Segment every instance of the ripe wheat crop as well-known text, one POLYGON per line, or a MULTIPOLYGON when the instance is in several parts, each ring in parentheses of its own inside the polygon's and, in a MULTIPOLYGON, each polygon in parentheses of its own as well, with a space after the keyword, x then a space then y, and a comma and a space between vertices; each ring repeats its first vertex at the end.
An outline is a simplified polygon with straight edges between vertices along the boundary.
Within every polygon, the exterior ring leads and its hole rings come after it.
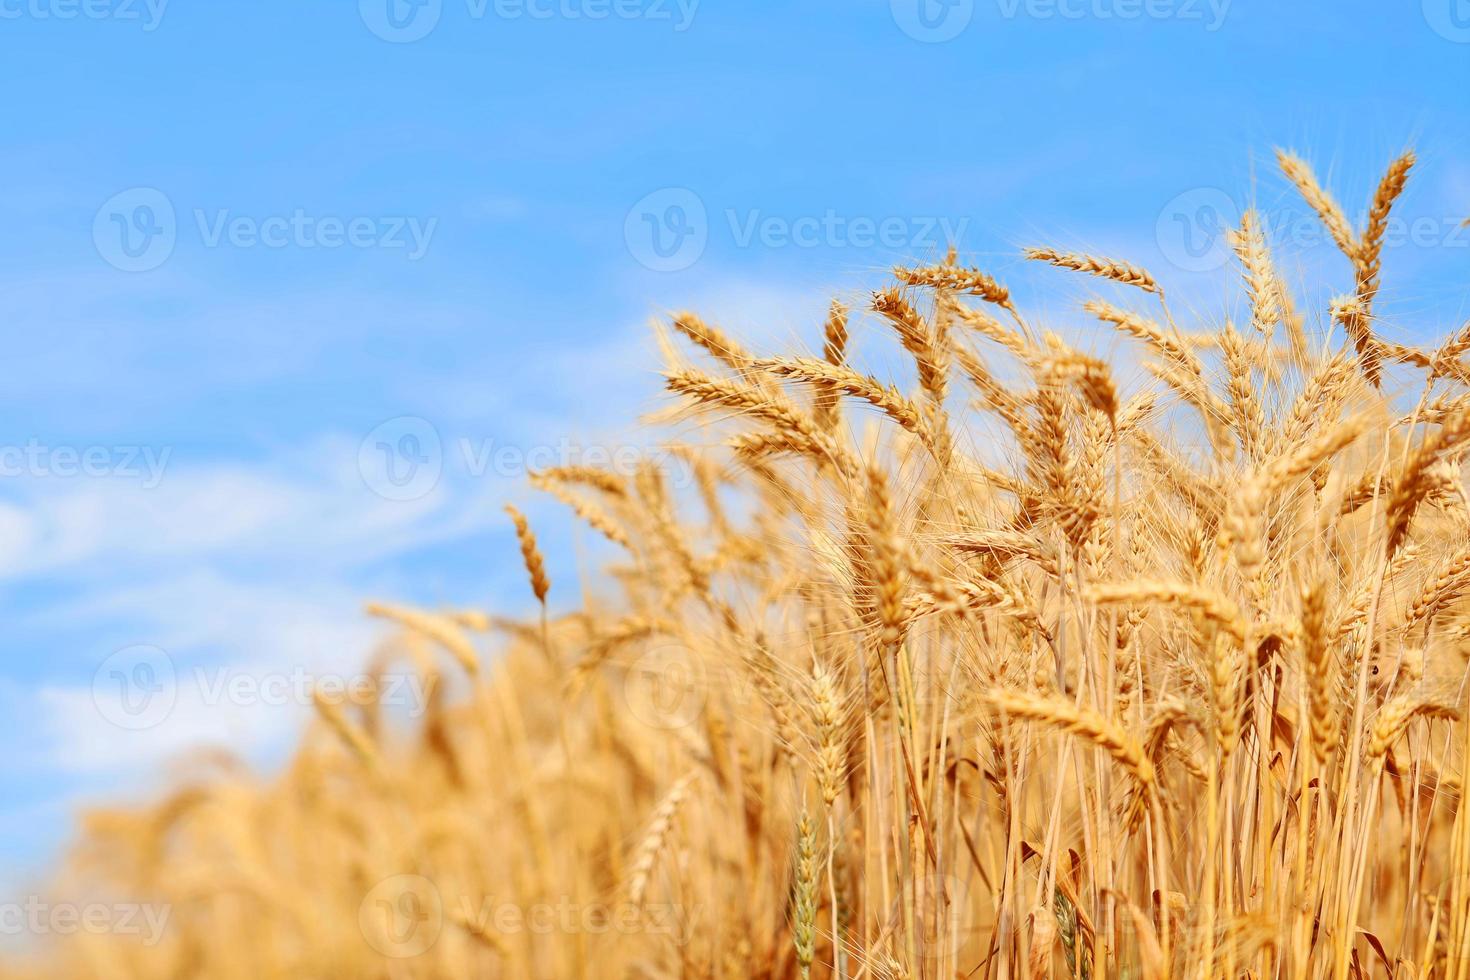
POLYGON ((392 633, 373 665, 412 664, 435 692, 421 718, 319 699, 321 717, 282 773, 263 778, 221 762, 153 806, 93 811, 53 889, 168 904, 173 918, 159 943, 83 932, 35 950, 38 973, 111 977, 1143 978, 1470 977, 1470 809, 1463 800, 1470 727, 1461 715, 1470 635, 1470 525, 1462 463, 1470 442, 1470 323, 1437 344, 1400 344, 1378 318, 1385 227, 1415 159, 1394 160, 1356 229, 1302 159, 1281 153, 1279 163, 1342 253, 1340 296, 1325 310, 1304 310, 1251 211, 1231 234, 1239 322, 1181 322, 1152 273, 1116 259, 1034 248, 1024 254, 1084 294, 1094 333, 1062 337, 1028 318, 995 276, 957 260, 901 269, 864 304, 833 304, 819 354, 752 351, 694 314, 678 313, 663 336, 689 491, 651 464, 626 473, 568 466, 532 478, 601 535, 611 560, 569 613, 575 571, 548 563, 525 516, 510 511, 530 585, 524 622, 468 611, 370 607, 392 633), (853 366, 856 347, 896 342, 914 371, 880 380, 853 366))

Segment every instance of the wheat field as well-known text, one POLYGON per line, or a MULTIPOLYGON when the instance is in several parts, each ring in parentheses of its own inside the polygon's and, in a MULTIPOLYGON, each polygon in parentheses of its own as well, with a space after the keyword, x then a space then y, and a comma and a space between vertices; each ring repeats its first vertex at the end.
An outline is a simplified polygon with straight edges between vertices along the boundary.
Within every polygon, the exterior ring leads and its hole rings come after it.
POLYGON ((1391 163, 1357 228, 1304 161, 1282 152, 1278 163, 1343 255, 1329 309, 1305 309, 1253 211, 1228 237, 1238 261, 1220 281, 1241 322, 1181 323, 1152 273, 1121 261, 1036 247, 1025 254, 1084 292, 1093 332, 1067 341, 1027 316, 999 280, 956 259, 899 269, 864 305, 833 303, 819 354, 778 356, 751 350, 691 312, 662 327, 670 410, 688 488, 651 463, 630 472, 563 466, 531 478, 606 541, 612 560, 581 587, 575 569, 548 568, 525 516, 511 510, 530 589, 520 620, 472 610, 369 606, 390 633, 372 669, 407 663, 435 695, 410 725, 377 706, 318 698, 319 718, 282 772, 263 777, 222 758, 153 805, 92 811, 52 888, 56 895, 122 897, 171 910, 156 943, 110 932, 57 938, 9 965, 11 976, 180 977, 1091 978, 1470 977, 1470 809, 1462 805, 1470 732, 1461 714, 1470 636, 1470 519, 1462 468, 1470 433, 1470 323, 1435 345, 1399 344, 1375 315, 1387 222, 1415 161, 1409 153, 1391 163), (854 345, 895 339, 914 369, 893 382, 852 367, 854 345))

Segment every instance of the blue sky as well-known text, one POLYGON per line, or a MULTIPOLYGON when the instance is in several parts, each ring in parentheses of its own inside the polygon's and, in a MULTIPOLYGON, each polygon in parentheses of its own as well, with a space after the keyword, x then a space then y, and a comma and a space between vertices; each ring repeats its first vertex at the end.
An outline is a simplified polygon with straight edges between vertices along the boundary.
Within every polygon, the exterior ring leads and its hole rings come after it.
POLYGON ((526 501, 550 550, 553 578, 573 583, 580 546, 558 510, 528 497, 524 465, 632 445, 628 424, 660 403, 648 318, 686 305, 773 346, 811 337, 830 294, 860 296, 894 260, 936 255, 953 236, 967 257, 1011 282, 1025 305, 1063 323, 1092 286, 1020 266, 1019 247, 1040 242, 1093 250, 1150 266, 1182 308, 1215 320, 1236 311, 1215 225, 1255 201, 1297 275, 1346 276, 1269 161, 1276 144, 1311 158, 1354 216, 1389 158, 1410 143, 1421 153, 1381 302, 1387 329, 1408 338, 1448 329, 1467 315, 1470 193, 1470 6, 1465 0, 1293 2, 1181 0, 684 0, 250 0, 0 0, 0 328, 5 335, 0 403, 0 638, 0 883, 15 887, 63 842, 79 801, 159 785, 168 759, 201 744, 227 744, 262 763, 278 757, 305 713, 290 678, 352 675, 381 633, 359 614, 364 597, 529 611, 502 501, 526 501), (170 709, 140 720, 109 698, 173 670, 170 709), (221 695, 217 681, 277 681, 276 695, 221 695))

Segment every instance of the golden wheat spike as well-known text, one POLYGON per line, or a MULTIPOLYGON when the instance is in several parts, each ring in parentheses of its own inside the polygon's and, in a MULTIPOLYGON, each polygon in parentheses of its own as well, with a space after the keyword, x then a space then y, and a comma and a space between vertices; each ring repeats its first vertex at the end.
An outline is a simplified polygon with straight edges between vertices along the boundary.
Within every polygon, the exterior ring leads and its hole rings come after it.
POLYGON ((1064 269, 1083 272, 1126 285, 1134 286, 1147 292, 1162 295, 1162 290, 1156 281, 1147 271, 1123 262, 1079 253, 1064 253, 1045 247, 1033 247, 1025 250, 1025 257, 1032 260, 1046 262, 1064 269))
POLYGON ((1278 164, 1282 171, 1295 186, 1304 199, 1318 215, 1339 249, 1350 258, 1356 254, 1357 240, 1340 205, 1319 183, 1313 170, 1308 164, 1295 154, 1278 148, 1276 152, 1278 164))
POLYGON ((1155 771, 1140 742, 1118 724, 1089 709, 1079 708, 1067 701, 1053 696, 1042 696, 1014 690, 992 689, 986 699, 998 710, 1012 716, 1042 722, 1073 734, 1100 747, 1143 786, 1152 786, 1155 776, 1155 771))
POLYGON ((525 567, 536 599, 544 606, 550 586, 550 582, 545 571, 544 560, 533 532, 524 514, 512 505, 507 504, 504 509, 512 520, 525 567))

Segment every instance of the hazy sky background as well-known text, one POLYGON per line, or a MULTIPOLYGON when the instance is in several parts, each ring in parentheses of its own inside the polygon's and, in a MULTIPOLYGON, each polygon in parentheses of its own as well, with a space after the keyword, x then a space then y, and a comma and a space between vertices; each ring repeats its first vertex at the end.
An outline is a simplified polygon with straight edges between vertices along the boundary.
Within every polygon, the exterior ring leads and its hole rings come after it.
POLYGON ((830 294, 860 297, 896 259, 936 256, 953 236, 967 258, 1012 283, 1023 305, 1061 323, 1097 286, 1019 262, 1027 243, 1093 250, 1151 267, 1182 311, 1214 321, 1241 311, 1217 225, 1257 202, 1293 276, 1320 273, 1341 290, 1347 270, 1270 163, 1274 145, 1294 147, 1314 162, 1355 219, 1386 162, 1411 142, 1421 155, 1386 261, 1385 330, 1405 339, 1449 330, 1467 315, 1470 196, 1470 5, 1465 0, 1296 2, 1176 0, 475 0, 0 0, 0 372, 0 883, 13 891, 64 841, 79 801, 159 786, 162 762, 195 744, 226 744, 262 763, 278 758, 305 714, 298 679, 353 673, 381 631, 359 613, 364 597, 532 610, 501 502, 527 502, 566 598, 576 582, 574 537, 562 511, 525 493, 525 463, 576 462, 588 447, 617 448, 634 417, 660 404, 648 318, 686 306, 770 345, 812 339, 830 294), (169 696, 141 703, 134 684, 169 696))

